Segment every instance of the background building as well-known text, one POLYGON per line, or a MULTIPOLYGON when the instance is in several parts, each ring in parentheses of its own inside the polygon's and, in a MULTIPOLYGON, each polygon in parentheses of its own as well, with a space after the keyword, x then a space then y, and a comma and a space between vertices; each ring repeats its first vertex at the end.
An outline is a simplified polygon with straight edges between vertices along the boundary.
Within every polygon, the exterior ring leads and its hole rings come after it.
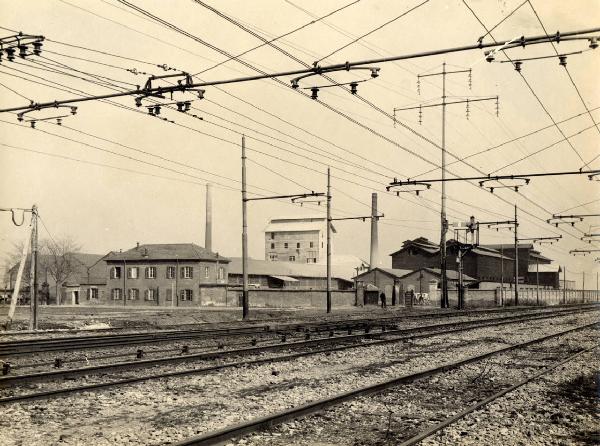
POLYGON ((105 259, 107 267, 106 273, 107 281, 104 303, 121 304, 125 306, 155 305, 174 306, 192 306, 218 304, 226 302, 226 290, 228 278, 228 265, 230 260, 197 245, 190 243, 186 244, 152 244, 138 245, 129 251, 108 254, 105 259))
MULTIPOLYGON (((318 263, 324 260, 326 256, 326 239, 327 221, 325 216, 307 216, 303 217, 280 217, 272 218, 265 229, 265 260, 274 261, 282 261, 302 263, 318 263)), ((335 228, 331 224, 332 234, 336 232, 335 228)))

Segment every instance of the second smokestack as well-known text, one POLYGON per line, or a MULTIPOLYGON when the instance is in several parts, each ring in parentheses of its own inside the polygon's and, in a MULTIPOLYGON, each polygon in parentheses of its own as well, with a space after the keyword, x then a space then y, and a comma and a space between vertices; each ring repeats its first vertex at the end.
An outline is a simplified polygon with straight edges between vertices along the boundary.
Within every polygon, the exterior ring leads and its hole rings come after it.
POLYGON ((210 251, 212 251, 212 193, 211 188, 212 190, 212 185, 207 183, 206 188, 206 212, 205 235, 205 248, 210 251))
POLYGON ((377 214, 377 193, 372 193, 371 232, 370 255, 370 269, 377 267, 379 263, 378 255, 378 219, 376 218, 377 214))

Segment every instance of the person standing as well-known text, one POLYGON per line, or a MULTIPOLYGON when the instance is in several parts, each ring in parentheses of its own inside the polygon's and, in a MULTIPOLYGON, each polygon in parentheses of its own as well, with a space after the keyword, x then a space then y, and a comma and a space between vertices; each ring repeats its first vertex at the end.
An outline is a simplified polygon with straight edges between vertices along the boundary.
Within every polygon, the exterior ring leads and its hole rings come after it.
POLYGON ((381 305, 382 308, 386 308, 386 297, 384 292, 382 291, 380 295, 381 305))

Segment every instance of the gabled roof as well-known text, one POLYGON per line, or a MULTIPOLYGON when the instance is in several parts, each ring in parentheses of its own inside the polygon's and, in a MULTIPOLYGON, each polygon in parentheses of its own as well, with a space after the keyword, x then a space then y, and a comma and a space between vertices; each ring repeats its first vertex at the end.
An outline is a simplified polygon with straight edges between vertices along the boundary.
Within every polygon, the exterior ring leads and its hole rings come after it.
POLYGON ((377 267, 362 273, 356 276, 357 279, 363 276, 368 274, 373 271, 377 270, 385 274, 394 278, 399 278, 408 274, 412 272, 412 270, 400 269, 387 268, 381 267, 377 267))
MULTIPOLYGON (((294 278, 298 277, 313 278, 326 278, 327 274, 326 265, 320 264, 299 263, 295 262, 273 261, 261 260, 248 258, 248 275, 285 276, 294 278)), ((229 275, 242 275, 242 258, 238 257, 232 257, 229 266, 229 275)), ((336 265, 332 265, 332 278, 341 279, 351 282, 351 277, 347 276, 347 269, 335 267, 336 265)))
POLYGON ((532 273, 536 273, 539 270, 540 273, 547 273, 549 272, 558 273, 562 271, 560 265, 548 264, 529 264, 528 267, 528 272, 532 273))
POLYGON ((143 244, 124 252, 112 252, 107 255, 106 261, 136 261, 159 260, 209 260, 214 261, 218 260, 225 263, 229 262, 228 258, 223 257, 200 246, 192 243, 183 243, 181 244, 143 244))
MULTIPOLYGON (((412 271, 399 278, 404 278, 409 276, 415 273, 418 273, 422 271, 426 271, 438 277, 441 277, 441 270, 438 268, 421 268, 417 270, 412 271)), ((448 280, 455 281, 459 280, 458 272, 456 270, 452 270, 448 269, 446 273, 448 280)), ((468 282, 477 282, 478 280, 467 275, 463 273, 463 281, 468 282)))
POLYGON ((420 237, 413 240, 407 240, 403 242, 402 248, 390 254, 392 256, 402 251, 411 247, 421 250, 429 254, 435 254, 439 252, 439 245, 434 243, 423 237, 420 237))

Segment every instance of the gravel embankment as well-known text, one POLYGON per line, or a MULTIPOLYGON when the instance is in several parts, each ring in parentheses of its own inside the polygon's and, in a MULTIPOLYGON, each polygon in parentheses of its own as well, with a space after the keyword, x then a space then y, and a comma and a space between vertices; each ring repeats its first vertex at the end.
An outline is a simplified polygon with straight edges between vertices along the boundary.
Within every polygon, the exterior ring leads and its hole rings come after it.
POLYGON ((570 328, 575 321, 580 324, 597 320, 597 315, 588 314, 577 317, 570 316, 534 323, 528 322, 491 328, 483 328, 463 333, 464 337, 457 333, 441 347, 439 337, 419 340, 409 343, 397 343, 311 356, 288 362, 230 369, 217 374, 188 376, 154 381, 71 396, 53 400, 11 404, 3 407, 0 422, 8 445, 19 444, 38 445, 56 442, 62 437, 62 444, 80 444, 84 442, 101 445, 128 444, 160 444, 211 430, 351 389, 359 385, 365 385, 478 354, 504 346, 506 342, 515 343, 570 328), (20 420, 18 425, 11 424, 14 419, 20 420))

